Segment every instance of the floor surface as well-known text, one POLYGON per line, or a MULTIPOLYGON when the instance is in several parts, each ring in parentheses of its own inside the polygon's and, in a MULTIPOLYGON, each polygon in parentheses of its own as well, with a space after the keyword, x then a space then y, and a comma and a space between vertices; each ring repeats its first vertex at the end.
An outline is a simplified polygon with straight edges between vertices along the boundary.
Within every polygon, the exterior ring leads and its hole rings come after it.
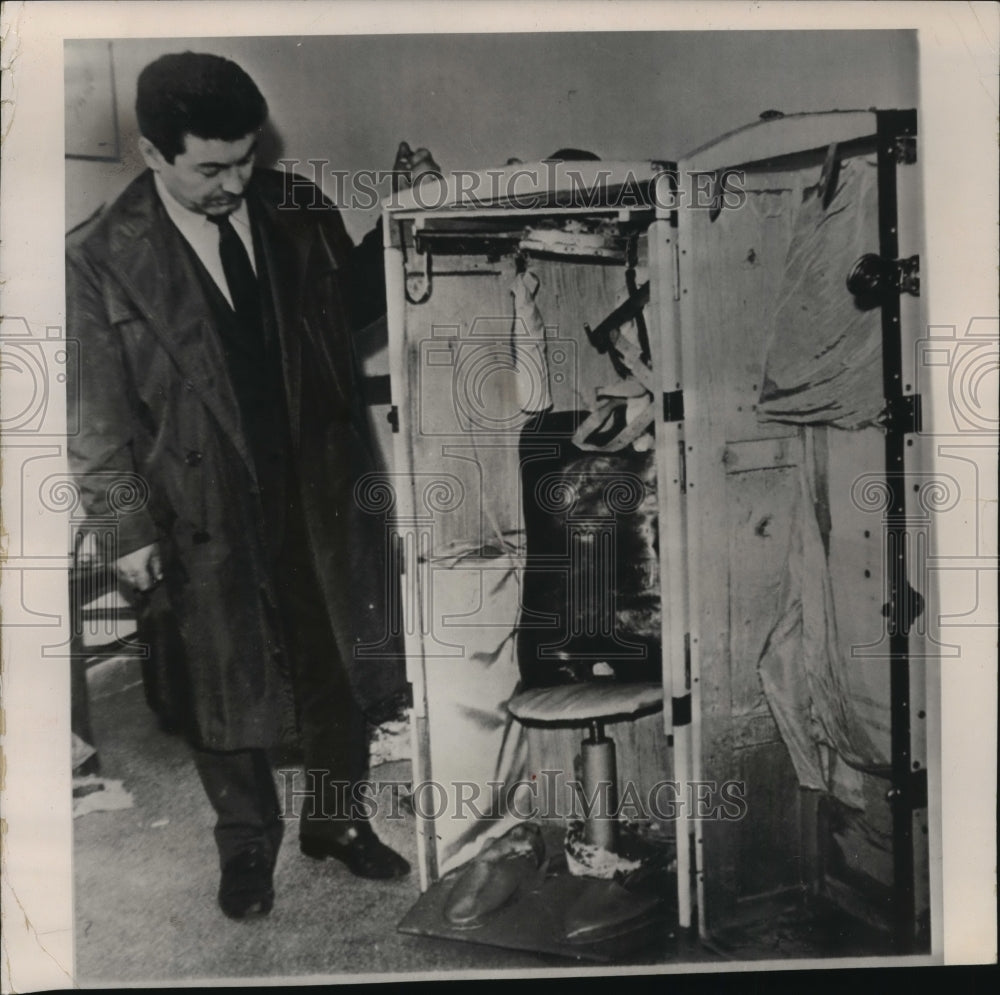
MULTIPOLYGON (((268 917, 239 923, 226 919, 217 907, 218 867, 212 829, 214 819, 184 742, 162 731, 145 701, 137 664, 104 669, 113 675, 91 694, 92 731, 104 778, 120 780, 132 797, 132 806, 113 811, 94 811, 75 819, 74 869, 77 949, 75 978, 80 986, 190 984, 222 979, 313 980, 450 977, 496 978, 508 972, 565 975, 586 965, 557 956, 426 935, 407 935, 396 930, 420 897, 413 816, 402 805, 393 819, 382 809, 372 821, 380 837, 409 860, 415 869, 409 879, 377 883, 355 877, 337 861, 313 862, 298 852, 294 814, 290 818, 275 873, 276 905, 268 917)), ((765 919, 728 937, 728 947, 701 945, 686 932, 671 929, 642 951, 633 951, 620 963, 635 970, 657 966, 668 971, 726 967, 719 962, 855 956, 884 953, 864 942, 845 922, 807 921, 793 914, 765 919)), ((393 757, 392 743, 378 742, 373 749, 372 781, 409 781, 410 761, 393 757)))
MULTIPOLYGON (((337 861, 315 862, 301 855, 296 845, 296 824, 289 822, 275 873, 276 905, 267 918, 240 922, 226 920, 217 907, 218 868, 212 832, 213 817, 183 741, 162 732, 145 702, 140 683, 91 699, 92 723, 103 777, 121 780, 133 798, 133 807, 115 811, 95 811, 75 819, 74 871, 77 933, 76 978, 83 985, 261 977, 278 978, 415 975, 485 972, 493 978, 498 971, 552 969, 579 966, 560 958, 463 942, 400 934, 395 929, 420 896, 416 869, 406 880, 382 883, 355 878, 337 861)), ((379 836, 416 866, 416 845, 412 815, 389 821, 381 814, 373 821, 379 836)), ((409 778, 408 761, 374 767, 372 779, 404 780, 409 778)), ((655 953, 637 962, 659 961, 655 953)))

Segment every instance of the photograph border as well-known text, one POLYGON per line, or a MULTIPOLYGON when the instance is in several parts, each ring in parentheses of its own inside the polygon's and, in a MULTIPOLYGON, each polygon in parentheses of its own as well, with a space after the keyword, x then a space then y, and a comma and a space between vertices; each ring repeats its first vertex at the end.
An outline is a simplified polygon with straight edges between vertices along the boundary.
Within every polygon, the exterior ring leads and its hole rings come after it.
MULTIPOLYGON (((680 3, 668 9, 628 2, 614 6, 586 2, 465 4, 459 17, 454 3, 255 3, 233 18, 234 3, 218 2, 6 4, 3 10, 3 156, 0 249, 5 346, 17 336, 58 338, 65 325, 62 264, 64 161, 62 43, 65 38, 375 34, 493 31, 619 30, 913 28, 918 32, 921 152, 924 176, 927 334, 988 335, 997 321, 996 215, 997 8, 992 3, 789 4, 680 3)), ((4 574, 0 594, 4 620, 0 691, 3 697, 3 895, 2 991, 26 991, 75 985, 72 892, 72 823, 69 760, 69 673, 38 657, 38 638, 29 625, 15 625, 28 591, 49 617, 67 618, 65 530, 53 529, 42 549, 22 557, 19 541, 30 502, 14 473, 3 473, 4 574)), ((929 751, 940 754, 940 784, 931 772, 931 819, 943 824, 931 847, 932 956, 878 959, 880 964, 993 963, 996 959, 996 664, 996 466, 980 455, 979 487, 969 520, 990 519, 974 536, 975 562, 942 574, 940 617, 975 604, 971 618, 949 627, 949 638, 961 647, 961 680, 948 677, 959 665, 941 661, 939 695, 929 690, 929 751)), ((954 409, 952 386, 945 371, 932 369, 928 392, 935 417, 954 409)), ((31 439, 7 432, 3 440, 5 467, 17 466, 31 439)), ((732 970, 732 965, 677 965, 641 969, 649 973, 732 970)), ((373 975, 258 979, 261 983, 380 979, 373 975)), ((4 391, 4 418, 31 405, 4 391)), ((565 968, 552 971, 560 977, 633 971, 565 968)), ((755 970, 801 968, 778 961, 738 965, 755 970)), ((995 428, 973 437, 987 454, 995 442, 995 428)), ((506 972, 457 972, 446 977, 495 977, 506 972)), ((50 447, 59 427, 46 424, 44 445, 50 447)))

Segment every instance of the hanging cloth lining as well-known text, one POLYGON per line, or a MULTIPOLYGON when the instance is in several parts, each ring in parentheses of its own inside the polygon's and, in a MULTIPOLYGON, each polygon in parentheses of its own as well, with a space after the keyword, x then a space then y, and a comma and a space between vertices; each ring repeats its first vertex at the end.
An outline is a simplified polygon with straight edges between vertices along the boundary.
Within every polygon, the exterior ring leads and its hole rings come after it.
POLYGON ((511 349, 518 408, 527 413, 537 413, 551 408, 553 403, 550 389, 544 322, 536 302, 540 281, 535 273, 525 270, 516 274, 510 286, 514 310, 511 338, 511 349))
POLYGON ((793 233, 768 335, 758 413, 760 420, 806 424, 822 423, 852 430, 877 423, 883 407, 880 309, 860 306, 846 289, 846 277, 855 261, 878 244, 877 226, 878 210, 877 170, 873 162, 856 157, 845 161, 835 170, 829 158, 817 184, 806 189, 794 221, 793 233))
POLYGON ((835 607, 826 551, 816 513, 816 497, 812 483, 815 478, 815 450, 808 437, 813 429, 806 429, 805 459, 800 467, 799 490, 788 562, 782 584, 781 610, 760 654, 758 669, 765 694, 802 786, 816 790, 831 791, 847 803, 860 808, 861 771, 884 768, 887 762, 875 747, 853 707, 847 681, 846 664, 839 650, 835 607), (847 763, 833 770, 837 756, 847 763))
MULTIPOLYGON (((640 330, 636 318, 632 317, 608 332, 608 348, 626 375, 617 382, 597 389, 594 408, 578 429, 572 441, 582 451, 618 451, 630 445, 640 451, 650 448, 652 440, 647 444, 642 438, 655 418, 655 377, 643 355, 640 330)), ((514 311, 511 332, 511 354, 517 405, 523 413, 534 414, 551 409, 553 405, 550 383, 544 321, 536 302, 540 281, 535 273, 524 269, 516 274, 510 285, 514 311)))

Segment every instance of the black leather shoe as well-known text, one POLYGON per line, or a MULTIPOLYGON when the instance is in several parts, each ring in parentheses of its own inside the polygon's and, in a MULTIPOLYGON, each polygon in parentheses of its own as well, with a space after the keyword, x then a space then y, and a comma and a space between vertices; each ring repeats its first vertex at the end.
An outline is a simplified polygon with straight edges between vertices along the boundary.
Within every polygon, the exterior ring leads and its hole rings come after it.
POLYGON ((266 915, 273 908, 273 864, 261 850, 251 849, 238 854, 227 862, 223 868, 218 897, 219 906, 227 917, 237 919, 266 915))
POLYGON ((302 853, 311 858, 320 860, 331 856, 341 861, 357 876, 372 879, 392 879, 404 877, 410 872, 410 865, 405 859, 380 841, 367 822, 356 822, 351 825, 340 841, 330 835, 300 835, 300 848, 302 853))

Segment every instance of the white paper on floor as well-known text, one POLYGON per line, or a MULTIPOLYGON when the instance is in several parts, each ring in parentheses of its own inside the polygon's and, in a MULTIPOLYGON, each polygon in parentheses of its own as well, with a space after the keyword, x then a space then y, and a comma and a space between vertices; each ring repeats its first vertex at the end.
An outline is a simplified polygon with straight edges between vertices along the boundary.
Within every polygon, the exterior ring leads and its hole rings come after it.
POLYGON ((85 777, 77 777, 73 779, 73 812, 74 818, 96 811, 112 811, 125 809, 133 807, 133 797, 124 787, 121 781, 89 775, 85 777))
POLYGON ((386 721, 372 730, 370 738, 370 766, 375 767, 385 763, 411 759, 410 721, 412 709, 407 708, 403 718, 386 721))

